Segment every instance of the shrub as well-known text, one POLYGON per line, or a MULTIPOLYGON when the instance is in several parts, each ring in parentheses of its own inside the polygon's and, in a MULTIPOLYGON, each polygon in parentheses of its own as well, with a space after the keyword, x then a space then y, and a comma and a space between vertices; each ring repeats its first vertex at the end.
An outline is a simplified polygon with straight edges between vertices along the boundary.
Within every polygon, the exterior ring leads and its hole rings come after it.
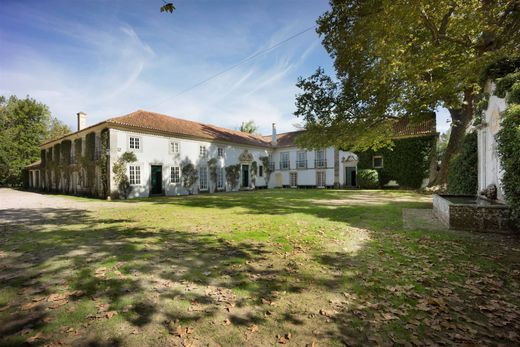
POLYGON ((506 200, 511 207, 513 220, 520 221, 520 131, 520 104, 511 104, 504 114, 500 131, 496 134, 497 148, 502 168, 504 172, 502 179, 502 184, 504 191, 506 200))
POLYGON ((358 185, 362 188, 367 189, 375 189, 379 187, 380 186, 379 179, 379 175, 377 171, 373 169, 363 169, 358 171, 357 176, 358 185))
POLYGON ((183 186, 187 189, 189 194, 192 194, 192 188, 198 178, 198 172, 194 165, 190 162, 187 162, 182 168, 182 174, 183 186))
POLYGON ((234 190, 237 186, 239 181, 240 173, 240 164, 235 164, 237 165, 232 165, 228 166, 225 168, 226 174, 226 179, 228 183, 231 187, 231 190, 234 190))
POLYGON ((112 171, 114 174, 114 178, 116 185, 118 188, 119 197, 125 198, 126 199, 130 193, 131 189, 129 179, 126 173, 126 165, 133 162, 137 161, 136 155, 132 152, 124 152, 120 157, 113 166, 112 171))
POLYGON ((478 187, 478 160, 477 137, 477 133, 469 133, 464 137, 462 147, 460 151, 450 162, 448 170, 448 191, 450 194, 469 195, 476 195, 478 187))

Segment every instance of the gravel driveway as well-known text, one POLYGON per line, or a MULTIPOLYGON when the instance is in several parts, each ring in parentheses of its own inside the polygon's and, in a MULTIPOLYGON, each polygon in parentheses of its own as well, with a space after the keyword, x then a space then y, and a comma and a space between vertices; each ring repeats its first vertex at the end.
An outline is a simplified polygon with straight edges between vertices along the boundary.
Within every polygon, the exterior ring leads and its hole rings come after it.
POLYGON ((77 201, 57 196, 42 194, 33 192, 21 191, 8 188, 0 188, 0 224, 5 223, 37 223, 43 219, 66 213, 72 216, 76 210, 78 214, 82 211, 91 210, 110 205, 113 208, 117 203, 93 200, 92 202, 77 201))

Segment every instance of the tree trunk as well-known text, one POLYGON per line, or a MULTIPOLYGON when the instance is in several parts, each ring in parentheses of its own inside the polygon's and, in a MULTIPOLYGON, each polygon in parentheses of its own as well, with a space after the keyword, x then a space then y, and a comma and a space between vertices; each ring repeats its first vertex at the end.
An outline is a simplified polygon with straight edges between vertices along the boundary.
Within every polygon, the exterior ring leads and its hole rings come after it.
POLYGON ((440 168, 434 180, 428 185, 438 185, 447 184, 448 172, 449 164, 453 157, 459 152, 467 129, 473 117, 473 99, 474 97, 471 91, 465 91, 464 98, 463 108, 459 109, 449 109, 452 119, 450 139, 449 139, 447 147, 441 162, 440 168))

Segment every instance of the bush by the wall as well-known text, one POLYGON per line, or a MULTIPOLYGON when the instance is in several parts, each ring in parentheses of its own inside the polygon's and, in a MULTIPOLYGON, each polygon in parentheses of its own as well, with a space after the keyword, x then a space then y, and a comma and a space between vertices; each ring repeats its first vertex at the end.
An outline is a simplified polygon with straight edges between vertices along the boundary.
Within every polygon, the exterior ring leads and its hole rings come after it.
POLYGON ((374 189, 379 188, 380 185, 379 180, 379 175, 377 171, 373 169, 361 169, 363 170, 358 170, 357 175, 357 181, 360 188, 367 189, 374 189))
POLYGON ((369 150, 364 152, 357 153, 359 158, 358 169, 373 169, 372 159, 374 155, 381 155, 383 158, 383 168, 377 169, 381 186, 387 183, 391 180, 396 180, 401 187, 412 188, 418 188, 421 186, 423 179, 428 177, 428 172, 430 164, 430 156, 435 149, 435 141, 436 137, 429 136, 427 137, 420 137, 394 140, 394 146, 390 148, 386 148, 376 151, 369 150))
POLYGON ((504 191, 506 200, 510 206, 512 211, 512 216, 515 221, 520 222, 520 104, 512 104, 506 111, 503 117, 500 131, 496 134, 497 148, 504 173, 502 179, 502 184, 504 191))
POLYGON ((448 191, 450 194, 469 195, 476 195, 478 188, 478 160, 477 137, 477 133, 469 133, 464 137, 462 147, 460 151, 450 162, 448 172, 448 191))

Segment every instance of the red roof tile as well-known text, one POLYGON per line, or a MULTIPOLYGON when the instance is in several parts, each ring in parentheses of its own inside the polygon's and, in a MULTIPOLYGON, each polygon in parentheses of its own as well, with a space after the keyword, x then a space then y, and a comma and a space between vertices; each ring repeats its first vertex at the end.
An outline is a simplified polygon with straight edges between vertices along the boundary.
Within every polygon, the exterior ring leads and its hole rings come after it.
POLYGON ((176 118, 162 114, 140 110, 127 115, 113 118, 106 121, 108 123, 141 129, 156 130, 178 135, 191 136, 211 140, 218 140, 257 146, 269 146, 271 142, 266 140, 261 136, 234 130, 219 127, 212 125, 176 118))

